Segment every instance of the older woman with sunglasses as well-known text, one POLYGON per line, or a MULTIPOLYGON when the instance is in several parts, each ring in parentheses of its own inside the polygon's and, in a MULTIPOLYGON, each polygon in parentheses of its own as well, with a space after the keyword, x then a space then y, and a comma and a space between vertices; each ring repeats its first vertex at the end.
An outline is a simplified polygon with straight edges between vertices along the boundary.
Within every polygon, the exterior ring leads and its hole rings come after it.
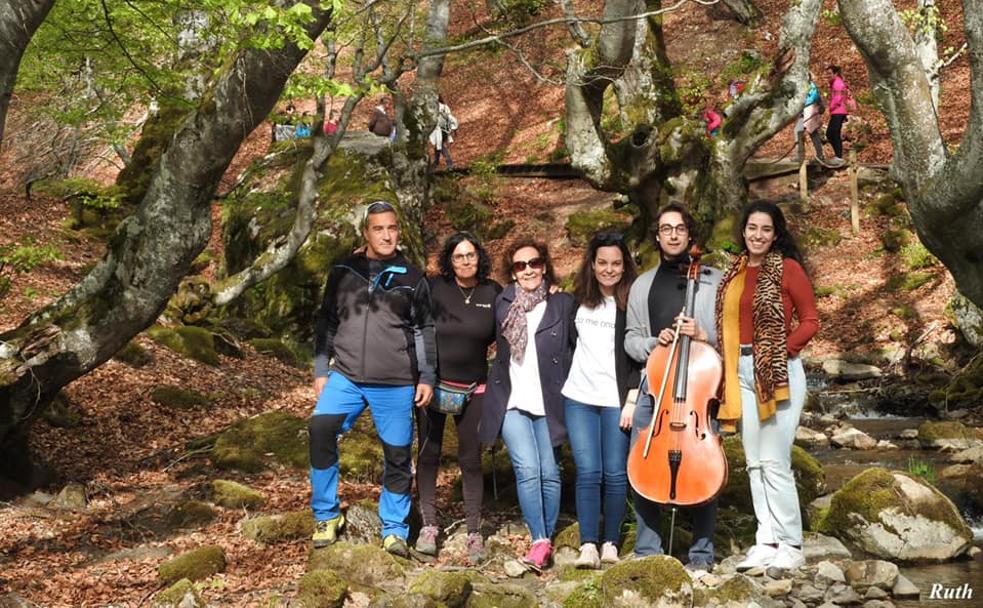
POLYGON ((488 348, 495 338, 496 328, 493 305, 502 287, 489 277, 491 268, 489 255, 476 237, 470 233, 459 232, 446 239, 439 257, 440 275, 430 279, 431 306, 436 328, 438 385, 436 398, 428 407, 417 410, 419 445, 417 468, 417 487, 423 523, 416 545, 417 552, 436 556, 439 530, 435 503, 436 483, 447 413, 442 412, 439 401, 442 385, 467 387, 470 394, 460 412, 453 415, 458 438, 458 461, 462 476, 463 496, 468 534, 466 544, 469 560, 475 564, 485 556, 480 527, 483 482, 478 431, 486 385, 488 348))
POLYGON ((495 307, 497 354, 490 373, 479 434, 483 443, 490 444, 501 434, 509 453, 515 473, 519 504, 534 543, 522 561, 538 572, 549 563, 553 550, 551 539, 555 530, 560 504, 560 473, 554 451, 566 438, 561 389, 570 367, 572 357, 574 301, 570 294, 549 292, 555 279, 546 244, 523 239, 510 247, 505 258, 513 280, 498 297, 495 307))
POLYGON ((635 266, 623 237, 613 233, 600 233, 590 241, 575 282, 575 298, 579 304, 575 317, 577 339, 570 372, 562 390, 565 400, 565 420, 576 465, 576 507, 580 531, 581 551, 576 563, 577 568, 597 569, 601 563, 617 563, 621 527, 626 511, 627 485, 626 464, 631 414, 623 415, 622 408, 630 388, 638 387, 640 377, 638 365, 633 365, 625 349, 626 308, 630 289, 636 275, 635 266), (599 525, 603 513, 603 536, 599 525))

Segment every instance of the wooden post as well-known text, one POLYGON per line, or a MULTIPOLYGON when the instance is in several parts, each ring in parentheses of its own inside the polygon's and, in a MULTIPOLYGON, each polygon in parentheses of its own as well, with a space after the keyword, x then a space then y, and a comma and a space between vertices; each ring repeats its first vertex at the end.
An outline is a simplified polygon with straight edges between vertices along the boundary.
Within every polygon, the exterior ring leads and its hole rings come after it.
POLYGON ((799 180, 800 200, 803 208, 808 207, 808 177, 807 162, 804 158, 800 164, 799 173, 799 180))
POLYGON ((857 158, 857 152, 852 148, 849 153, 849 161, 850 165, 849 170, 850 185, 851 205, 851 222, 853 234, 858 234, 860 230, 859 203, 858 173, 857 158))

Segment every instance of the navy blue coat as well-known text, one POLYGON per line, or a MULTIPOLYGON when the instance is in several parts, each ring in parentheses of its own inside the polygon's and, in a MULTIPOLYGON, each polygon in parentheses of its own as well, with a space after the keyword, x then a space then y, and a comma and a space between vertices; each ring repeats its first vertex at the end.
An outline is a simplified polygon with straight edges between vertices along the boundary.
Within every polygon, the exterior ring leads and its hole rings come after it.
MULTIPOLYGON (((571 365, 575 338, 574 320, 577 307, 572 295, 564 293, 548 295, 546 309, 535 335, 535 340, 541 387, 551 442, 555 446, 562 444, 566 438, 564 419, 564 399, 561 392, 571 365)), ((500 434, 511 392, 510 365, 510 346, 502 334, 502 323, 515 297, 516 285, 512 283, 506 287, 496 299, 495 308, 497 353, 488 378, 479 433, 481 442, 487 445, 493 444, 500 434)))

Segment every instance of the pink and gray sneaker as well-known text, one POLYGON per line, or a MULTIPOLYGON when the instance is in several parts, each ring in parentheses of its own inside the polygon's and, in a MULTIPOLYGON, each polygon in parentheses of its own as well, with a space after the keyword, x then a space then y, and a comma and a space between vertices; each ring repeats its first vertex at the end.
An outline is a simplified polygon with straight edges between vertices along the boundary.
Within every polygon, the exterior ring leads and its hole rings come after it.
POLYGON ((522 560, 523 563, 535 571, 540 572, 549 565, 553 550, 551 541, 547 539, 543 539, 535 542, 522 560))

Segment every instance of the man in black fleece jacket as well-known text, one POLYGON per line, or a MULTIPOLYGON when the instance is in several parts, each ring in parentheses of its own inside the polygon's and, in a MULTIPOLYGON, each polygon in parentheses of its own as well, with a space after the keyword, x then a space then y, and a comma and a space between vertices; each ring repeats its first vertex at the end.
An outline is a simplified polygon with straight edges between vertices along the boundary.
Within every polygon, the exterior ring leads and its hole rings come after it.
POLYGON ((383 544, 387 552, 407 556, 408 516, 411 503, 411 450, 413 427, 412 406, 424 407, 430 400, 435 379, 436 345, 428 286, 424 273, 409 264, 397 249, 399 230, 395 207, 379 200, 368 206, 364 223, 365 249, 336 263, 330 272, 317 322, 315 341, 315 392, 318 398, 310 424, 312 507, 315 519, 314 547, 324 547, 334 542, 345 521, 338 504, 338 435, 350 429, 368 405, 383 448, 385 465, 379 511, 383 524, 383 544))

